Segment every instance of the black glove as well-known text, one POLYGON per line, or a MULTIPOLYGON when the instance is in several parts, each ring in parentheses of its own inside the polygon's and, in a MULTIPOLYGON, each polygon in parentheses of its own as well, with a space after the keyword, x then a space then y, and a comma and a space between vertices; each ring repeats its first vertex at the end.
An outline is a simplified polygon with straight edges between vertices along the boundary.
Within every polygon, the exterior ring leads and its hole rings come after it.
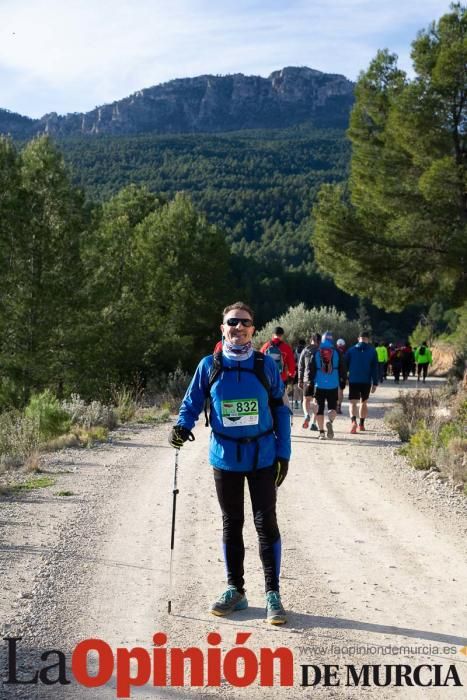
POLYGON ((284 459, 279 457, 277 460, 276 467, 275 485, 278 487, 282 484, 287 475, 288 471, 289 460, 284 459))
POLYGON ((168 441, 171 446, 177 449, 181 448, 186 440, 193 441, 195 438, 191 431, 183 426, 179 425, 175 425, 172 429, 169 435, 168 441))

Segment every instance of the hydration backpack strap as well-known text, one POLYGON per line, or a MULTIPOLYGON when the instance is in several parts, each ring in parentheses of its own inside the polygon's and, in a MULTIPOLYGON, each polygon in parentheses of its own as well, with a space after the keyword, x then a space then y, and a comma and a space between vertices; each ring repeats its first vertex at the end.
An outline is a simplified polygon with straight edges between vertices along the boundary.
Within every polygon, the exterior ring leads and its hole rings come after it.
POLYGON ((264 354, 258 351, 254 351, 254 361, 253 370, 258 379, 261 383, 267 392, 270 399, 270 395, 271 389, 270 383, 266 375, 264 367, 265 358, 264 354))
POLYGON ((246 368, 241 366, 233 367, 225 367, 223 364, 223 357, 222 352, 213 353, 213 363, 210 371, 206 393, 206 399, 204 408, 205 418, 205 427, 209 426, 208 410, 211 388, 220 375, 222 371, 247 372, 254 374, 267 392, 269 404, 271 411, 279 406, 283 405, 283 398, 273 398, 271 395, 271 387, 270 382, 266 374, 264 366, 265 358, 264 354, 258 351, 254 351, 254 359, 253 368, 246 368))
POLYGON ((211 388, 214 383, 222 371, 223 367, 222 356, 222 351, 213 354, 213 363, 209 374, 208 383, 206 390, 205 397, 204 409, 205 419, 205 427, 209 427, 208 408, 210 401, 210 394, 211 388))

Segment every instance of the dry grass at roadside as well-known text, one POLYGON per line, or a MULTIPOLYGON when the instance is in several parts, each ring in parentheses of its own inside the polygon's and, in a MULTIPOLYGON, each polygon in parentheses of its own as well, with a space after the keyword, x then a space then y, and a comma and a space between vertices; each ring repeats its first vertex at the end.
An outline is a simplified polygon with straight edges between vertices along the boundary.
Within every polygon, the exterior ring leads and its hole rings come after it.
POLYGON ((462 382, 452 382, 443 389, 400 393, 397 406, 386 414, 385 420, 390 427, 397 432, 404 445, 398 450, 406 457, 415 469, 436 471, 443 480, 449 480, 457 491, 462 491, 467 497, 467 392, 462 382))
POLYGON ((122 423, 136 422, 146 424, 157 424, 169 421, 172 414, 177 411, 189 381, 190 377, 180 369, 161 378, 147 394, 139 387, 134 388, 120 387, 112 391, 112 404, 108 405, 95 400, 88 403, 77 394, 72 394, 69 399, 60 401, 48 390, 33 396, 23 413, 13 410, 0 414, 0 477, 4 483, 7 472, 21 468, 28 472, 40 473, 41 453, 71 448, 90 447, 99 442, 107 442, 109 432, 122 423))

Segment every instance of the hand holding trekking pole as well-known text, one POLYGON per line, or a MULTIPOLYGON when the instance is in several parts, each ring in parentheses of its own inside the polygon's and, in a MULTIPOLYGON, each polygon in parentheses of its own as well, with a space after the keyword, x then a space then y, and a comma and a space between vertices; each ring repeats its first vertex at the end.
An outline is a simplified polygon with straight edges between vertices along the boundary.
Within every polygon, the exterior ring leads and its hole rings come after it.
POLYGON ((171 550, 170 557, 169 580, 168 613, 171 614, 172 573, 175 529, 176 505, 176 499, 179 492, 177 487, 178 467, 178 460, 180 447, 188 440, 193 442, 195 438, 191 431, 184 427, 179 425, 173 427, 169 437, 169 444, 176 448, 175 457, 173 496, 172 518, 171 535, 171 550))
POLYGON ((170 567, 169 568, 169 584, 168 607, 168 614, 171 614, 171 603, 172 581, 173 550, 174 550, 175 523, 176 507, 176 498, 179 492, 177 485, 178 467, 178 463, 179 449, 176 449, 175 458, 174 478, 173 489, 173 499, 172 516, 171 539, 170 567))
POLYGON ((168 440, 170 445, 176 449, 180 449, 186 441, 194 441, 195 439, 193 433, 182 425, 174 425, 170 433, 168 440))

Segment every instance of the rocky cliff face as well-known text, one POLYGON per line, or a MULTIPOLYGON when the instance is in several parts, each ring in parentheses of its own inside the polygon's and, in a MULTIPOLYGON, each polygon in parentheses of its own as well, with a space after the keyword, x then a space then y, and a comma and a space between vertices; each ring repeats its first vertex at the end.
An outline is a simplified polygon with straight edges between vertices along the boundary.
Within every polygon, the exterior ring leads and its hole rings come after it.
POLYGON ((343 76, 323 73, 309 68, 288 67, 274 72, 267 78, 237 74, 225 76, 206 75, 193 78, 179 79, 139 91, 126 98, 82 114, 75 113, 64 116, 51 113, 27 125, 21 122, 22 131, 28 126, 35 133, 47 133, 58 136, 112 134, 218 132, 254 128, 285 128, 308 121, 318 127, 346 127, 353 100, 353 84, 343 76))

